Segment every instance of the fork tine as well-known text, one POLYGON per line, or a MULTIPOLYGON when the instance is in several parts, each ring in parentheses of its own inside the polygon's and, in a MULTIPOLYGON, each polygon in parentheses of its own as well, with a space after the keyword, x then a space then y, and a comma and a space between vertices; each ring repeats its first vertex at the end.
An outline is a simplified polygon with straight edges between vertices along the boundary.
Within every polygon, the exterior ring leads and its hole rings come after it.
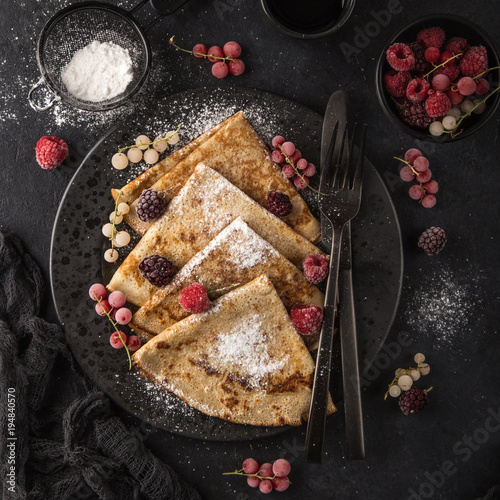
POLYGON ((360 190, 361 188, 362 175, 364 162, 364 153, 366 134, 366 125, 364 124, 362 129, 361 136, 361 141, 358 150, 358 157, 356 167, 353 178, 353 190, 360 190))
POLYGON ((319 191, 324 193, 329 184, 329 180, 331 176, 331 166, 333 155, 334 150, 337 137, 339 122, 337 121, 334 127, 329 145, 326 156, 324 162, 321 166, 320 180, 320 184, 319 191))
POLYGON ((342 188, 346 187, 347 188, 349 187, 350 179, 351 163, 353 156, 353 150, 355 139, 357 124, 355 122, 353 129, 350 140, 349 138, 349 134, 347 134, 346 143, 347 141, 348 150, 344 153, 343 164, 342 179, 341 177, 340 187, 342 188))
POLYGON ((345 158, 344 153, 345 146, 347 141, 348 128, 346 123, 344 130, 341 144, 340 149, 337 154, 335 158, 335 170, 332 185, 338 188, 342 186, 340 181, 341 181, 344 175, 344 169, 347 168, 349 158, 345 158))

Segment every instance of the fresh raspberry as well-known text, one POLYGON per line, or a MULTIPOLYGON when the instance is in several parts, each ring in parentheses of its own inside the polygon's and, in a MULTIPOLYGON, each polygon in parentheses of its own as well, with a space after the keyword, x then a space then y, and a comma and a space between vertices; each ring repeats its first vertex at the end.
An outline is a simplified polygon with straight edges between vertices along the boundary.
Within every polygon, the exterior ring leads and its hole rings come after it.
POLYGON ((406 96, 410 101, 417 102, 421 102, 427 98, 427 93, 430 89, 430 85, 428 81, 424 79, 420 78, 414 78, 408 83, 406 91, 406 96))
POLYGON ((384 86, 386 90, 391 96, 396 97, 404 97, 406 92, 406 88, 408 84, 412 79, 411 74, 407 71, 397 72, 393 70, 389 70, 383 77, 384 81, 384 86))
POLYGON ((164 199, 158 191, 151 189, 147 189, 142 191, 136 206, 136 211, 137 215, 141 221, 146 222, 156 219, 162 215, 166 209, 166 203, 164 199))
POLYGON ((417 128, 424 129, 428 127, 432 120, 425 110, 425 103, 413 103, 410 101, 406 101, 402 108, 401 107, 400 115, 403 121, 409 125, 417 128))
POLYGON ((413 386, 409 391, 403 391, 399 399, 399 405, 402 411, 405 415, 412 414, 416 414, 422 410, 427 406, 428 402, 428 395, 424 392, 413 386))
POLYGON ((64 140, 54 136, 49 137, 43 136, 38 141, 36 145, 36 158, 40 166, 44 169, 53 169, 57 167, 65 160, 69 153, 69 149, 67 144, 64 140))
POLYGON ((399 71, 407 71, 414 68, 415 64, 415 57, 412 51, 408 45, 401 43, 395 43, 389 47, 386 53, 386 57, 389 64, 394 70, 399 71))
POLYGON ((443 229, 436 227, 432 226, 421 234, 418 240, 418 247, 424 251, 428 255, 435 255, 439 253, 444 247, 447 241, 447 237, 443 229))
POLYGON ((417 35, 416 40, 424 45, 426 48, 431 47, 435 47, 440 49, 445 39, 445 33, 443 29, 439 27, 432 27, 421 30, 417 35))
POLYGON ((309 282, 313 284, 317 284, 324 280, 327 276, 329 271, 329 265, 328 261, 324 255, 318 254, 310 254, 306 256, 303 265, 304 275, 309 282))
POLYGON ((184 289, 179 296, 178 301, 183 309, 190 313, 197 314, 206 311, 210 306, 210 301, 206 290, 204 286, 195 282, 184 289))
POLYGON ((471 47, 465 54, 463 58, 460 62, 460 70, 463 76, 475 77, 480 74, 486 71, 488 67, 488 58, 486 48, 483 46, 478 46, 474 47, 471 47))
POLYGON ((158 255, 151 255, 144 258, 138 266, 142 276, 152 284, 155 286, 160 287, 167 285, 171 280, 173 274, 173 266, 171 261, 158 255))
POLYGON ((435 75, 442 74, 446 75, 450 80, 452 82, 454 82, 458 77, 460 73, 460 70, 458 66, 459 65, 453 64, 450 65, 438 68, 434 73, 435 75))
POLYGON ((299 333, 303 335, 309 335, 319 331, 323 318, 323 312, 321 308, 315 305, 296 305, 292 307, 290 314, 294 326, 299 333))
POLYGON ((468 42, 465 38, 459 37, 453 37, 445 44, 445 51, 449 51, 454 55, 463 54, 456 59, 460 61, 469 48, 468 42))
POLYGON ((428 99, 425 102, 425 109, 428 115, 432 117, 439 117, 444 116, 448 112, 451 107, 451 103, 449 99, 446 94, 440 91, 436 91, 430 90, 428 99))
POLYGON ((265 205, 268 210, 275 215, 282 218, 287 216, 293 211, 293 206, 288 196, 280 191, 270 191, 267 197, 265 205))
POLYGON ((415 60, 415 71, 419 73, 426 73, 431 67, 430 63, 425 59, 425 52, 426 48, 422 44, 418 42, 413 42, 408 45, 414 54, 415 60))

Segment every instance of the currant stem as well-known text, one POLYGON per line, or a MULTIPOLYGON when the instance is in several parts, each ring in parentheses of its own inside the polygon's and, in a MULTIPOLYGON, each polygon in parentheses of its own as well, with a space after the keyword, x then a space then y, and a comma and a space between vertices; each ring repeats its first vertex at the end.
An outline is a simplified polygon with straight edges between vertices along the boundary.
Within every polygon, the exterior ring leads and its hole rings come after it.
POLYGON ((115 228, 115 224, 116 218, 118 215, 118 208, 119 200, 122 194, 124 194, 120 191, 115 202, 115 206, 114 215, 112 222, 112 231, 110 236, 109 239, 111 242, 111 248, 113 251, 114 247, 114 239, 116 230, 115 228))
POLYGON ((488 68, 484 71, 478 75, 477 75, 472 79, 475 80, 481 78, 484 74, 488 72, 496 69, 500 69, 500 66, 498 66, 496 67, 488 68))
POLYGON ((104 311, 107 317, 113 326, 118 335, 119 338, 126 350, 129 361, 129 370, 133 369, 132 368, 132 363, 129 349, 128 348, 121 335, 121 331, 117 328, 117 324, 111 317, 110 313, 103 308, 105 307, 102 307, 102 299, 98 298, 96 293, 94 292, 93 292, 96 300, 101 306, 101 310, 104 311))
POLYGON ((499 89, 500 91, 500 87, 498 87, 494 90, 486 97, 474 106, 470 111, 463 115, 457 123, 455 129, 456 127, 457 129, 460 124, 466 117, 471 116, 471 113, 478 107, 485 102, 490 97, 495 94, 499 89))
POLYGON ((308 188, 320 195, 325 195, 325 193, 322 193, 313 188, 306 182, 304 177, 299 171, 299 170, 290 158, 283 150, 281 145, 278 145, 278 147, 281 152, 285 158, 286 163, 287 163, 292 166, 292 167, 297 175, 301 178, 308 188))
POLYGON ((263 480, 265 479, 272 480, 276 478, 276 476, 269 477, 265 476, 261 476, 259 475, 259 471, 256 473, 252 474, 244 473, 243 469, 232 472, 226 472, 221 474, 224 475, 239 475, 247 477, 255 477, 260 479, 263 480))
POLYGON ((228 57, 224 56, 224 57, 206 54, 204 54, 200 52, 195 52, 191 50, 184 49, 176 45, 174 41, 175 35, 170 38, 169 43, 173 46, 178 50, 191 54, 203 57, 204 58, 209 58, 218 59, 225 63, 227 62, 225 61, 235 61, 235 59, 228 57))
POLYGON ((446 61, 440 64, 441 65, 433 66, 435 67, 421 78, 426 79, 431 74, 437 69, 446 65, 448 62, 453 60, 457 58, 463 54, 461 53, 454 55, 446 60, 446 61))
POLYGON ((164 140, 167 141, 170 139, 179 132, 182 126, 182 123, 180 123, 175 131, 165 137, 161 138, 162 137, 158 138, 154 141, 147 143, 136 144, 128 146, 121 148, 119 148, 118 152, 122 154, 122 151, 140 146, 148 146, 148 150, 151 147, 164 140))

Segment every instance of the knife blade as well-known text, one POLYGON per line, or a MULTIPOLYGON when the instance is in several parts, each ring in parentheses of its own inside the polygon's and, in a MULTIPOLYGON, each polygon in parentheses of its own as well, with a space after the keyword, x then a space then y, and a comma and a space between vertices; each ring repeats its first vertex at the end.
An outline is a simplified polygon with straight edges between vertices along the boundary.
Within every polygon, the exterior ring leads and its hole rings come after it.
POLYGON ((349 221, 344 228, 342 237, 339 276, 338 296, 339 300, 339 318, 343 380, 343 397, 346 425, 346 433, 347 455, 348 459, 365 459, 364 431, 363 425, 359 370, 356 324, 354 302, 352 276, 351 225, 349 221))
MULTIPOLYGON (((339 122, 336 141, 335 148, 338 149, 343 136, 347 118, 346 103, 346 93, 342 90, 338 90, 331 95, 328 102, 324 116, 322 131, 320 165, 322 170, 328 168, 326 164, 326 158, 329 144, 336 123, 339 122)), ((330 248, 331 244, 332 228, 330 222, 322 214, 320 218, 322 240, 323 244, 330 248)))

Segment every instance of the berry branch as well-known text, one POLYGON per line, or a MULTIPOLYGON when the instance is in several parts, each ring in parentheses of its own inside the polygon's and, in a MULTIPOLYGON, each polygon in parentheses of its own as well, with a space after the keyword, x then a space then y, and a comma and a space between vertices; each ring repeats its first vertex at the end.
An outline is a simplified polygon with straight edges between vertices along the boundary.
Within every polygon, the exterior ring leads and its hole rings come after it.
POLYGON ((245 473, 243 469, 242 469, 231 472, 226 472, 221 474, 224 475, 238 475, 248 477, 254 477, 263 480, 267 479, 272 481, 272 480, 276 479, 277 475, 269 476, 263 476, 259 475, 260 470, 257 472, 252 474, 246 473, 245 473))
POLYGON ((131 359, 130 352, 125 341, 123 340, 122 336, 122 332, 117 328, 117 324, 112 318, 110 314, 105 308, 102 304, 102 299, 98 297, 96 293, 94 291, 94 295, 95 299, 99 304, 101 308, 101 309, 105 314, 113 326, 118 335, 118 337, 123 344, 127 353, 127 354, 129 361, 129 370, 133 369, 132 368, 132 363, 131 359))
POLYGON ((289 164, 293 168, 295 172, 308 188, 320 195, 325 195, 325 193, 321 193, 321 192, 311 187, 305 179, 304 175, 300 173, 299 169, 297 167, 287 154, 283 151, 282 145, 278 145, 277 147, 284 157, 287 164, 289 164))
POLYGON ((120 191, 115 202, 114 215, 112 218, 112 228, 111 233, 109 237, 109 239, 111 242, 111 249, 113 252, 114 248, 114 244, 116 233, 116 218, 120 215, 121 215, 118 210, 119 200, 123 193, 124 192, 120 191))
POLYGON ((180 123, 175 131, 165 137, 160 137, 151 142, 145 143, 136 144, 128 146, 121 148, 118 149, 118 152, 121 153, 125 150, 132 148, 135 148, 141 146, 148 146, 148 149, 155 146, 157 144, 162 141, 167 141, 167 142, 179 132, 182 126, 182 123, 180 123))
MULTIPOLYGON (((486 102, 487 99, 493 95, 499 90, 500 90, 500 87, 497 87, 497 88, 487 95, 484 99, 479 102, 471 109, 461 117, 459 121, 456 124, 455 130, 456 130, 463 120, 471 115, 474 110, 486 102)), ((463 129, 458 132, 454 133, 453 131, 450 131, 451 137, 453 138, 463 132, 463 129)))
POLYGON ((236 59, 226 56, 218 56, 210 54, 206 54, 201 52, 195 52, 192 50, 188 50, 180 47, 176 45, 174 40, 175 36, 175 35, 170 38, 169 43, 178 50, 194 55, 198 57, 217 59, 222 62, 225 63, 228 61, 235 61, 236 59))
POLYGON ((449 62, 463 55, 463 53, 458 53, 449 58, 445 61, 442 63, 438 65, 432 65, 434 66, 432 70, 431 70, 421 78, 426 79, 427 79, 429 75, 439 68, 442 67, 446 66, 449 62))

